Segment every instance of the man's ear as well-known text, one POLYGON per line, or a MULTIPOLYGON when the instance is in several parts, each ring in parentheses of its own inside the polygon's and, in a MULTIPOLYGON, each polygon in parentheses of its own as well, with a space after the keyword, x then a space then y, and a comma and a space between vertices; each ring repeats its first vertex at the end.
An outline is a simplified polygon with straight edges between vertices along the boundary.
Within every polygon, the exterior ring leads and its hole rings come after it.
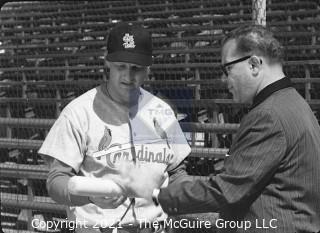
POLYGON ((255 56, 252 56, 249 60, 250 69, 251 69, 253 75, 256 76, 258 75, 262 67, 262 62, 261 58, 258 58, 260 57, 253 55, 255 56))

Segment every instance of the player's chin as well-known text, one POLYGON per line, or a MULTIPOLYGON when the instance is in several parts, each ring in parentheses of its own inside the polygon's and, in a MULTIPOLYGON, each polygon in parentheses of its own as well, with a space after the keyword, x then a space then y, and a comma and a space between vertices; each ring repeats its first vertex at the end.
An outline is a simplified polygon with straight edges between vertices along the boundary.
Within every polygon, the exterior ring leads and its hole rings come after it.
POLYGON ((138 97, 140 92, 139 93, 139 89, 135 87, 136 88, 123 88, 122 91, 122 95, 125 99, 130 100, 134 99, 138 97))

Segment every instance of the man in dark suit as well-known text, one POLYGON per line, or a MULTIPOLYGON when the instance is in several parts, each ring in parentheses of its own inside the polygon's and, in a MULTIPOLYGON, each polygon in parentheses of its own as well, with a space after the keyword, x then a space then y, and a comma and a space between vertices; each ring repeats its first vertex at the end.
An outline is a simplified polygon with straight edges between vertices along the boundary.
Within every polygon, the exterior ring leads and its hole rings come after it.
MULTIPOLYGON (((242 120, 238 131, 225 161, 224 171, 216 176, 210 176, 208 180, 199 179, 189 176, 184 172, 176 173, 175 177, 170 177, 170 182, 168 187, 151 191, 149 187, 144 187, 141 183, 141 190, 131 188, 129 182, 123 185, 130 195, 145 196, 152 194, 154 201, 162 206, 163 210, 171 215, 202 212, 219 212, 220 216, 216 223, 216 227, 222 232, 266 232, 297 233, 316 232, 320 231, 320 127, 314 114, 307 103, 292 86, 289 78, 285 77, 282 64, 283 56, 283 50, 280 44, 268 30, 261 26, 250 25, 241 27, 231 32, 223 41, 222 52, 222 66, 229 91, 233 94, 233 98, 237 103, 251 103, 251 110, 242 120)), ((140 178, 136 176, 130 180, 140 178)))

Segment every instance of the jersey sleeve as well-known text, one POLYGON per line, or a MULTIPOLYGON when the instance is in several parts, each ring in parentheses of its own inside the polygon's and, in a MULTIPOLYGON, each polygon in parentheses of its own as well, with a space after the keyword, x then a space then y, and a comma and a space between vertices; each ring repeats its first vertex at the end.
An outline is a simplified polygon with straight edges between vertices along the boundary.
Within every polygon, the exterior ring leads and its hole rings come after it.
POLYGON ((71 177, 75 175, 74 170, 69 166, 56 159, 52 159, 49 164, 50 165, 50 169, 47 180, 46 184, 48 192, 51 198, 58 203, 70 206, 81 206, 90 203, 88 196, 79 196, 70 194, 68 190, 68 183, 71 177))
POLYGON ((84 136, 79 127, 66 116, 63 111, 50 130, 38 152, 39 154, 51 157, 56 159, 68 165, 73 168, 77 172, 79 172, 79 169, 84 157, 84 147, 85 143, 84 140, 84 136))

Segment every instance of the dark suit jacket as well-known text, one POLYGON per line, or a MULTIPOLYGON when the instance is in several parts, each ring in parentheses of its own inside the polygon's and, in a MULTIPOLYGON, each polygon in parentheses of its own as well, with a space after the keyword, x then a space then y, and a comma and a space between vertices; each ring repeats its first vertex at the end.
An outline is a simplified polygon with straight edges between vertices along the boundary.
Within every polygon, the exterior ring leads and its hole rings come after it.
POLYGON ((290 233, 297 232, 318 232, 320 228, 320 127, 312 111, 307 103, 291 85, 290 80, 285 78, 270 85, 264 89, 256 96, 251 110, 241 121, 240 126, 225 162, 225 171, 216 176, 212 176, 207 180, 196 179, 186 175, 177 176, 171 180, 168 188, 160 190, 159 199, 162 208, 169 214, 176 214, 202 212, 220 212, 220 219, 216 222, 220 232, 286 232, 290 233), (237 221, 238 227, 231 226, 225 221, 237 221), (250 228, 245 230, 241 225, 251 222, 250 228))

